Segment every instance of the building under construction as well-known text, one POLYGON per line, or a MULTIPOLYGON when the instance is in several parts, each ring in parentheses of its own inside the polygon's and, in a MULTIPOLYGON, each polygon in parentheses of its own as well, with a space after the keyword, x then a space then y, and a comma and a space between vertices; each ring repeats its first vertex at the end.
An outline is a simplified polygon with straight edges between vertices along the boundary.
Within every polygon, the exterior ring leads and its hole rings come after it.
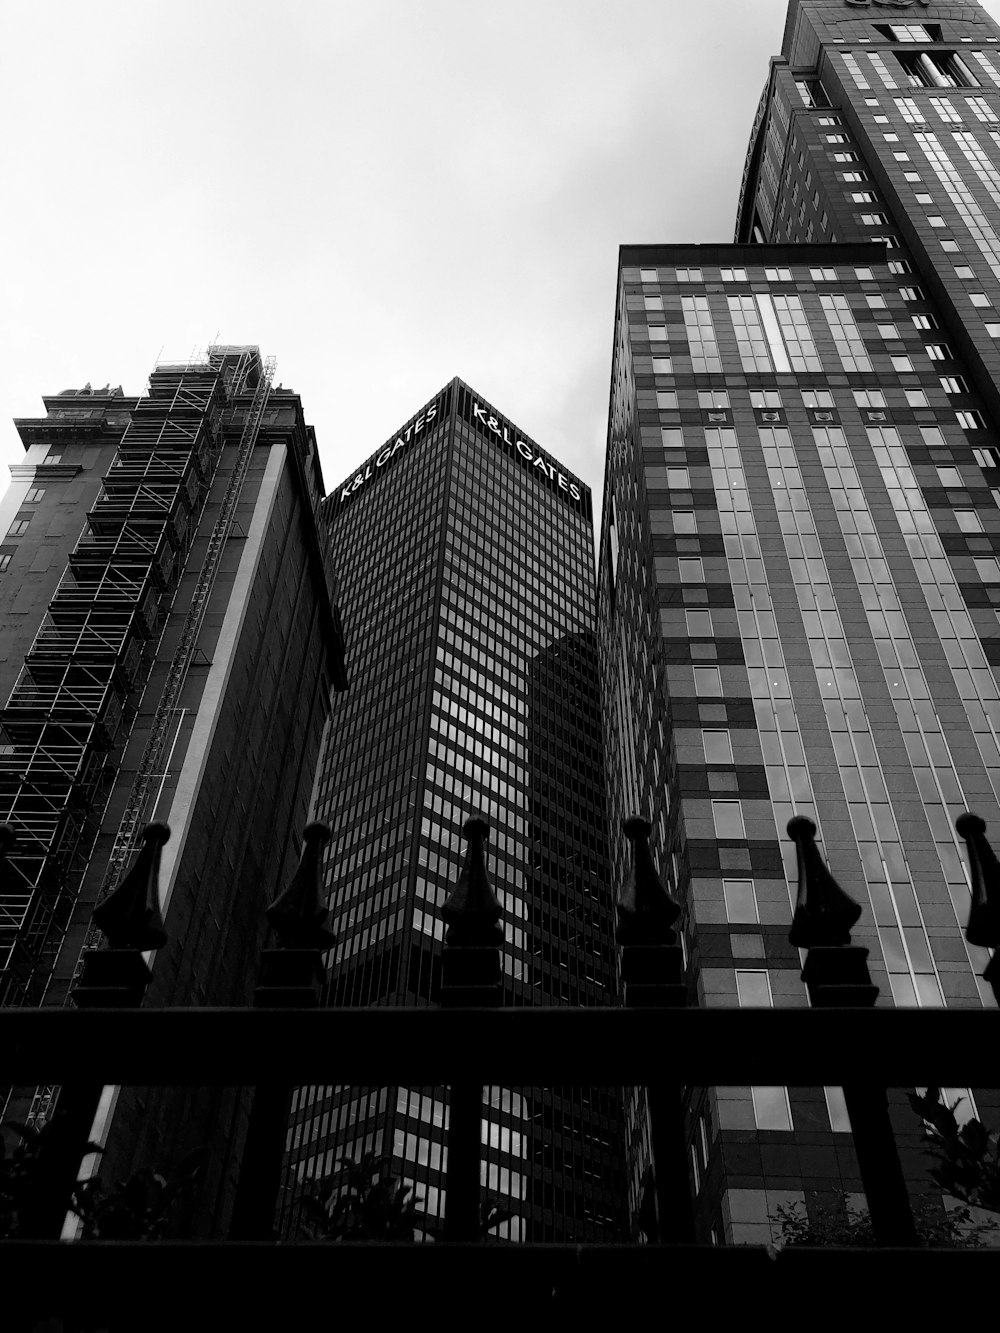
MULTIPOLYGON (((273 365, 251 347, 215 347, 201 361, 157 366, 142 397, 86 387, 44 399, 46 416, 16 421, 27 453, 0 505, 0 795, 0 821, 14 833, 0 894, 0 1005, 64 1005, 85 947, 94 943, 92 908, 117 885, 148 820, 161 820, 172 829, 161 863, 160 891, 169 942, 154 958, 148 1004, 249 1004, 265 930, 264 908, 295 867, 331 691, 344 686, 342 649, 325 529, 316 521, 323 488, 315 438, 295 393, 272 386, 273 365)), ((219 1093, 196 1094, 197 1106, 131 1089, 106 1096, 104 1123, 109 1171, 172 1156, 188 1147, 178 1136, 209 1124, 218 1140, 208 1162, 224 1210, 226 1159, 239 1145, 238 1104, 217 1105, 219 1093)), ((51 1111, 54 1089, 12 1094, 6 1113, 17 1121, 51 1111)))

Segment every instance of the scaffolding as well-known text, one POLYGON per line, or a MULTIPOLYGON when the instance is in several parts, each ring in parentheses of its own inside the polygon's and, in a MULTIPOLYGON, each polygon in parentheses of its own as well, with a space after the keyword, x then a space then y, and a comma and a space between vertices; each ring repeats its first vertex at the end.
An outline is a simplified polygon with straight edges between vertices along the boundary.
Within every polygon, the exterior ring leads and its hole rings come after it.
POLYGON ((192 601, 118 834, 103 892, 113 889, 133 848, 162 752, 168 722, 189 666, 269 393, 274 362, 262 363, 256 347, 212 347, 202 362, 157 366, 144 397, 134 407, 99 496, 36 635, 8 703, 0 713, 0 823, 11 825, 17 840, 8 855, 8 881, 0 891, 0 1005, 40 1004, 60 949, 154 655, 153 646, 164 625, 221 455, 227 409, 235 411, 235 396, 252 391, 235 466, 199 573, 192 601))

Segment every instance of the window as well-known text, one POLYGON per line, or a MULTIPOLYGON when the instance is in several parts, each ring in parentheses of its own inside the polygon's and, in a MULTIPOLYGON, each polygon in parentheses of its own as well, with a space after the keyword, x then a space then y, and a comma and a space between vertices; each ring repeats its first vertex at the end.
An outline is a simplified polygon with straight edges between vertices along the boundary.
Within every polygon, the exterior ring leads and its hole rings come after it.
POLYGON ((883 392, 879 390, 853 390, 853 395, 856 406, 864 408, 884 408, 886 404, 883 392))
POLYGON ((722 281, 747 281, 747 273, 745 269, 741 268, 724 268, 720 269, 722 281))
POLYGON ((875 294, 871 294, 866 296, 866 301, 869 307, 873 309, 883 309, 887 308, 887 303, 883 295, 875 294))
POLYGON ((927 344, 924 349, 931 360, 942 361, 940 360, 951 359, 951 353, 949 347, 944 344, 927 344))
POLYGON ((780 393, 775 390, 751 390, 750 395, 751 406, 758 409, 773 409, 782 407, 780 393))
POLYGON ((44 463, 47 465, 55 465, 60 463, 62 455, 56 452, 51 452, 45 456, 44 463))
POLYGON ((736 969, 737 992, 740 1007, 772 1007, 772 998, 768 973, 764 971, 745 971, 736 969))
POLYGON ((879 212, 873 213, 864 213, 860 215, 860 221, 862 225, 869 226, 880 226, 885 224, 888 220, 886 215, 879 212))
POLYGON ((788 282, 792 282, 792 276, 790 268, 765 268, 765 276, 766 280, 775 282, 779 281, 788 282))
POLYGON ((954 513, 960 531, 966 533, 980 533, 984 531, 983 525, 976 511, 971 509, 956 509, 954 513))
POLYGON ((975 275, 973 269, 969 266, 963 265, 955 266, 955 271, 956 277, 965 280, 969 280, 974 279, 975 275))
POLYGON ((876 325, 877 332, 884 340, 898 340, 900 335, 895 325, 890 323, 881 323, 876 325))
POLYGON ((967 105, 979 120, 984 122, 991 123, 997 122, 998 118, 992 107, 981 97, 971 97, 967 99, 967 105))
POLYGON ((655 325, 649 325, 647 329, 647 336, 649 341, 663 341, 667 340, 667 330, 665 326, 655 325))
POLYGON ((661 428, 661 441, 664 448, 672 449, 683 448, 684 444, 684 440, 683 433, 680 427, 672 426, 661 428))
POLYGON ((730 732, 726 730, 708 730, 702 729, 702 737, 706 763, 711 764, 732 764, 734 760, 730 732))
POLYGON ((656 268, 640 268, 640 281, 643 283, 656 283, 658 279, 656 268))
POLYGON ((821 389, 802 389, 802 396, 803 404, 808 408, 833 408, 835 403, 832 391, 821 389))
POLYGON ((1000 457, 995 449, 990 448, 977 447, 973 449, 973 453, 975 460, 980 467, 985 469, 1000 466, 1000 457))
POLYGON ((847 136, 841 133, 835 133, 825 135, 825 141, 830 144, 846 144, 848 141, 847 136))
POLYGON ((916 287, 903 287, 899 289, 901 298, 907 302, 913 302, 923 300, 923 294, 921 289, 916 287))
POLYGON ((741 804, 738 800, 734 801, 730 800, 722 801, 713 800, 711 804, 716 836, 721 839, 742 839, 746 837, 741 804))
POLYGON ((42 499, 45 493, 45 488, 31 488, 24 497, 24 503, 37 503, 42 499))
POLYGON ((666 467, 666 479, 668 487, 676 489, 690 489, 691 482, 689 469, 686 467, 666 467))
POLYGON ((664 308, 663 304, 663 300, 661 296, 644 296, 644 309, 648 312, 655 312, 662 313, 664 308))
POLYGON ((940 486, 947 488, 962 487, 963 483, 959 470, 955 467, 944 467, 938 466, 936 469, 940 486))
POLYGON ((994 339, 1000 338, 1000 323, 992 322, 984 322, 984 327, 988 336, 994 339))
POLYGON ((712 389, 698 391, 698 397, 699 407, 703 409, 728 409, 730 405, 729 394, 727 390, 712 389))
POLYGON ((899 373, 912 372, 913 367, 909 357, 905 356, 892 356, 890 359, 893 369, 899 373))
MULTIPOLYGON (((810 278, 815 281, 835 281, 839 279, 835 268, 810 268, 810 278)), ((867 202, 872 201, 875 196, 863 195, 865 196, 852 195, 852 198, 867 202)))
POLYGON ((758 909, 753 880, 747 879, 723 879, 723 890, 728 922, 733 924, 756 923, 759 919, 758 909))
POLYGON ((7 536, 16 537, 22 535, 27 530, 29 523, 29 519, 15 519, 10 525, 7 536))
POLYGON ((856 278, 860 281, 874 281, 874 275, 872 269, 867 267, 860 267, 855 269, 856 278))
POLYGON ((852 1133, 852 1129, 842 1088, 838 1087, 824 1087, 831 1129, 834 1132, 852 1133))
POLYGON ((984 293, 970 293, 969 299, 972 305, 979 308, 985 308, 991 305, 990 298, 984 293))
POLYGON ((925 391, 918 389, 908 389, 904 391, 907 405, 913 408, 924 408, 928 406, 928 402, 925 391))
POLYGON ((915 42, 924 43, 940 41, 941 37, 940 25, 936 24, 875 24, 875 29, 888 40, 899 42, 915 42))
POLYGON ((0 555, 0 572, 3 572, 7 570, 13 557, 11 553, 3 552, 0 555))
POLYGON ((677 268, 676 273, 677 281, 695 281, 699 282, 703 280, 702 269, 696 267, 694 268, 677 268))
POLYGON ((1000 582, 1000 561, 995 557, 975 558, 974 563, 978 574, 982 581, 992 583, 1000 582))
POLYGON ((894 275, 902 275, 911 273, 912 271, 909 261, 900 259, 893 259, 888 262, 889 272, 894 275))
POLYGON ((956 419, 959 425, 966 431, 983 429, 985 424, 982 416, 979 412, 972 410, 961 410, 956 412, 956 419))
POLYGON ((685 611, 686 628, 688 636, 692 638, 711 637, 713 633, 712 613, 706 609, 692 610, 685 611))
POLYGON ((671 513, 674 534, 694 534, 697 532, 696 515, 692 510, 675 510, 671 513))
POLYGON ((678 559, 679 576, 681 583, 704 583, 705 579, 702 557, 682 557, 678 559))
POLYGON ((678 406, 677 394, 675 390, 656 390, 657 409, 661 410, 676 409, 678 406))
POLYGON ((841 179, 846 183, 859 183, 868 179, 866 172, 858 170, 859 171, 849 171, 841 173, 841 179))
POLYGON ((653 375, 665 375, 672 374, 672 361, 670 357, 662 356, 654 356, 652 359, 653 375))
POLYGON ((968 393, 968 388, 964 380, 960 377, 954 376, 948 377, 941 377, 939 382, 947 395, 960 395, 968 393))
POLYGON ((698 697, 722 697, 721 673, 718 667, 697 667, 693 667, 695 693, 698 697))
POLYGON ((928 215, 926 220, 932 228, 943 228, 948 225, 942 215, 928 215))
POLYGON ((949 238, 941 240, 941 246, 943 252, 950 253, 960 253, 960 248, 957 241, 949 238))

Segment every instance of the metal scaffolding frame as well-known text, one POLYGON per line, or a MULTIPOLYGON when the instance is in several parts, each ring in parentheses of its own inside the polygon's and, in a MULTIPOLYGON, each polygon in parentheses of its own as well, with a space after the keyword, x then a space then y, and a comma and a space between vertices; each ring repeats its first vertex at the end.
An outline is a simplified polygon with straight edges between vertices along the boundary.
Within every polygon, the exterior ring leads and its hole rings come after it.
POLYGON ((149 646, 165 624, 222 452, 225 417, 237 394, 252 391, 235 464, 198 575, 193 597, 116 839, 103 892, 112 890, 131 854, 159 768, 168 724, 190 665, 268 397, 274 366, 253 347, 212 347, 201 362, 158 366, 134 408, 83 534, 71 555, 6 706, 0 712, 0 821, 11 825, 18 839, 8 859, 12 880, 0 895, 0 1006, 40 1003, 63 939, 124 749, 132 718, 154 657, 149 646))

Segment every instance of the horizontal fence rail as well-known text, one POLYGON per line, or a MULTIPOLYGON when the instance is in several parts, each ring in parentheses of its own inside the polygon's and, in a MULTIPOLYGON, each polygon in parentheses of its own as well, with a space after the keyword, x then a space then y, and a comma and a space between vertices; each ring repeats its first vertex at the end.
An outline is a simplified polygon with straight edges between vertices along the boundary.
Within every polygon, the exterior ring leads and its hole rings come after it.
POLYGON ((485 1084, 627 1086, 670 1080, 696 1086, 739 1084, 810 1086, 869 1083, 885 1086, 1000 1086, 995 1014, 987 1010, 725 1009, 465 1009, 442 1010, 368 1009, 219 1009, 206 1007, 135 1010, 8 1009, 0 1012, 0 1081, 13 1084, 65 1083, 76 1079, 123 1085, 180 1086, 254 1085, 260 1082, 447 1085, 457 1078, 485 1084))

